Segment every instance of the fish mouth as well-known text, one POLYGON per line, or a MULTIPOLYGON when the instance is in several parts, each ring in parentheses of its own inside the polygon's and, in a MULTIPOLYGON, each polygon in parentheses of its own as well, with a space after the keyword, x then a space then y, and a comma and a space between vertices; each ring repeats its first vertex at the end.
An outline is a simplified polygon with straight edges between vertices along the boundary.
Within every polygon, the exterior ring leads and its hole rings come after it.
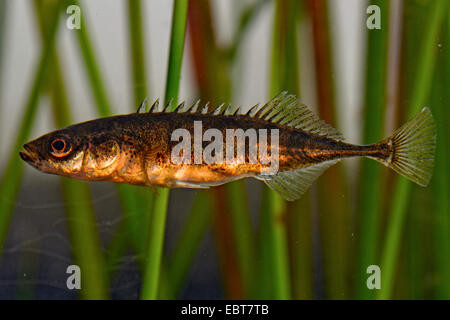
POLYGON ((34 164, 37 159, 37 153, 33 150, 32 146, 28 144, 24 144, 23 147, 26 150, 24 151, 20 151, 19 154, 21 158, 21 159, 30 164, 34 164))

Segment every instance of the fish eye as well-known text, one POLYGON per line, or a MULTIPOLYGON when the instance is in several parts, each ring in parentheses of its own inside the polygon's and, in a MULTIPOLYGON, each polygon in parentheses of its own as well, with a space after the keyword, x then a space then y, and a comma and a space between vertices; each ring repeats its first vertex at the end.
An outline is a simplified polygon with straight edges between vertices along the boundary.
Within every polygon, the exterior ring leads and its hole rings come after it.
POLYGON ((62 137, 58 137, 53 139, 50 143, 50 153, 57 157, 63 157, 69 154, 72 149, 70 142, 66 139, 62 137))

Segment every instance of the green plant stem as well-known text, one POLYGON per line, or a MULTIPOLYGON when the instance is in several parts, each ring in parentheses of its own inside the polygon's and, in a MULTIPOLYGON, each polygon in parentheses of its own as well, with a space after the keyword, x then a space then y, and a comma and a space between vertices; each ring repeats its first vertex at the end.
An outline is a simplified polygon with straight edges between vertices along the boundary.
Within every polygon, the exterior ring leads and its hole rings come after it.
MULTIPOLYGON (((98 114, 102 117, 110 116, 113 112, 104 83, 91 39, 90 40, 89 29, 85 16, 81 20, 81 28, 75 31, 80 49, 81 56, 85 65, 85 68, 98 114)), ((130 240, 137 254, 138 261, 141 261, 143 249, 143 243, 140 239, 140 226, 144 224, 138 224, 137 218, 144 216, 148 206, 142 206, 139 196, 140 191, 135 188, 139 187, 119 184, 116 186, 122 211, 127 225, 128 233, 129 237, 124 237, 119 234, 114 235, 123 241, 130 240), (142 214, 138 213, 145 212, 142 214)), ((80 5, 77 0, 72 1, 70 0, 65 3, 68 5, 80 5)), ((146 199, 146 205, 151 200, 146 199)), ((121 244, 119 248, 125 246, 121 244)))
MULTIPOLYGON (((113 113, 110 101, 109 101, 99 68, 93 46, 89 34, 85 16, 81 20, 81 27, 76 33, 82 56, 90 83, 93 96, 96 102, 97 110, 101 117, 105 117, 110 115, 113 113)), ((65 2, 68 5, 76 5, 81 6, 77 0, 69 0, 65 2)))
POLYGON ((178 239, 167 265, 167 272, 166 276, 168 283, 168 291, 161 294, 161 298, 166 299, 175 299, 179 294, 189 269, 198 247, 205 234, 207 229, 210 224, 212 205, 211 199, 206 191, 200 191, 197 195, 188 218, 178 239))
POLYGON ((144 273, 141 295, 141 299, 152 300, 156 299, 159 288, 160 272, 162 256, 164 237, 165 226, 169 195, 169 189, 165 189, 159 188, 160 193, 156 196, 154 204, 154 211, 151 217, 147 253, 146 262, 144 273))
MULTIPOLYGON (((272 51, 271 62, 271 74, 270 93, 272 97, 276 95, 281 91, 287 89, 298 91, 298 75, 296 74, 297 58, 296 41, 289 41, 289 30, 296 30, 296 18, 289 15, 295 13, 295 9, 287 10, 289 4, 292 5, 293 1, 277 0, 275 10, 275 15, 273 29, 272 51)), ((287 240, 286 213, 286 204, 279 194, 269 189, 265 188, 262 196, 268 198, 268 207, 264 212, 270 216, 264 219, 270 223, 264 225, 270 229, 263 232, 269 236, 267 240, 270 244, 271 266, 271 276, 273 280, 271 285, 274 299, 289 299, 291 295, 290 282, 290 275, 287 240)))
MULTIPOLYGON (((142 6, 140 0, 128 0, 128 13, 131 54, 131 66, 133 82, 134 100, 133 109, 142 103, 147 96, 147 88, 145 54, 145 49, 143 31, 142 14, 141 16, 142 6)), ((135 194, 135 206, 137 210, 129 212, 128 223, 129 234, 133 241, 137 253, 140 258, 145 256, 145 246, 148 242, 148 224, 153 206, 153 200, 154 196, 151 188, 143 188, 139 186, 127 186, 128 189, 135 194)))
POLYGON ((269 0, 258 0, 243 11, 240 16, 237 28, 234 34, 233 39, 231 46, 227 49, 228 55, 228 59, 232 62, 235 58, 239 48, 241 45, 246 33, 254 19, 259 13, 261 11, 265 4, 269 3, 269 0))
MULTIPOLYGON (((341 162, 329 168, 317 182, 317 195, 315 199, 317 203, 317 214, 319 225, 320 249, 314 254, 323 256, 323 266, 325 297, 332 299, 345 299, 347 295, 347 263, 349 252, 349 226, 351 222, 349 201, 344 164, 341 162)), ((337 128, 337 107, 335 96, 336 79, 333 68, 333 48, 331 40, 332 31, 330 27, 328 1, 322 0, 307 0, 311 17, 316 81, 316 94, 320 119, 337 128)))
MULTIPOLYGON (((154 209, 151 219, 149 234, 149 244, 146 258, 147 264, 144 273, 143 283, 141 295, 142 299, 157 299, 162 254, 164 238, 164 234, 168 203, 169 195, 169 189, 163 187, 155 198, 154 209)), ((172 19, 172 26, 170 43, 168 69, 166 87, 165 102, 174 101, 178 101, 179 84, 184 47, 187 14, 188 0, 175 0, 174 3, 172 19)))
POLYGON ((183 58, 184 47, 186 26, 187 16, 188 0, 175 0, 172 19, 172 27, 170 43, 169 59, 167 73, 165 96, 165 102, 166 104, 172 100, 176 104, 178 98, 181 69, 183 58))
POLYGON ((14 207, 15 200, 19 191, 23 170, 23 161, 19 158, 18 153, 21 149, 23 144, 28 140, 36 114, 40 95, 48 75, 52 52, 56 36, 59 19, 61 4, 57 3, 49 16, 49 23, 48 36, 45 40, 37 68, 34 75, 29 95, 25 105, 22 120, 20 124, 16 140, 10 153, 10 157, 0 182, 0 253, 3 249, 9 224, 14 207))
POLYGON ((133 85, 134 95, 134 105, 139 106, 142 101, 146 98, 147 94, 146 66, 145 59, 145 52, 142 17, 141 13, 142 9, 141 0, 128 0, 128 13, 129 25, 132 68, 133 85))
POLYGON ((66 178, 61 178, 61 182, 66 214, 69 220, 69 233, 71 237, 72 249, 74 260, 81 270, 81 279, 82 287, 80 293, 81 297, 85 299, 107 299, 109 296, 108 281, 105 266, 104 258, 100 243, 98 232, 96 228, 95 213, 92 204, 91 194, 87 184, 84 182, 73 180, 66 178))
POLYGON ((445 67, 442 71, 436 72, 435 79, 434 90, 432 95, 434 98, 432 111, 437 120, 437 144, 435 168, 435 174, 433 180, 433 189, 432 195, 434 211, 434 223, 433 227, 434 243, 435 267, 440 280, 434 298, 447 300, 450 299, 450 237, 449 233, 450 227, 450 200, 447 193, 443 190, 450 190, 450 171, 448 167, 450 160, 449 152, 450 142, 449 136, 450 132, 450 116, 448 113, 448 102, 450 98, 450 94, 448 90, 448 84, 450 80, 450 40, 450 9, 447 18, 448 24, 444 33, 443 31, 444 38, 438 64, 445 67))
MULTIPOLYGON (((416 62, 417 68, 412 94, 407 110, 407 114, 408 118, 412 118, 422 107, 426 101, 430 90, 435 63, 437 43, 436 42, 437 36, 441 29, 444 18, 447 13, 448 1, 444 0, 437 0, 432 2, 426 25, 423 31, 422 51, 420 52, 416 62)), ((390 299, 394 286, 394 277, 397 264, 397 259, 400 246, 400 242, 412 186, 405 178, 397 176, 393 192, 392 206, 390 209, 387 234, 385 238, 381 262, 382 283, 382 287, 378 294, 377 298, 382 299, 390 299)))
MULTIPOLYGON (((103 252, 101 246, 98 231, 96 227, 95 214, 92 204, 90 190, 88 183, 65 178, 61 178, 61 183, 64 201, 64 206, 66 212, 75 263, 82 269, 82 281, 83 285, 80 294, 83 299, 105 299, 109 297, 108 288, 108 281, 105 273, 103 252)), ((59 61, 55 52, 53 64, 53 79, 54 84, 53 95, 53 107, 57 127, 63 127, 72 123, 70 119, 70 110, 65 92, 59 61)))
POLYGON ((271 232, 272 231, 271 224, 272 221, 269 209, 270 205, 269 204, 270 199, 268 195, 270 191, 266 186, 263 186, 261 206, 261 215, 259 224, 258 245, 258 254, 259 266, 257 270, 258 279, 265 279, 260 281, 257 292, 255 294, 255 299, 274 299, 272 275, 273 266, 272 249, 272 241, 268 241, 272 239, 271 232))
POLYGON ((117 266, 120 260, 126 251, 128 242, 127 241, 129 238, 127 232, 127 226, 126 221, 122 221, 122 222, 117 229, 112 239, 109 243, 106 252, 105 263, 105 267, 108 274, 108 278, 112 280, 118 268, 117 266))
MULTIPOLYGON (((362 135, 364 144, 374 143, 382 139, 385 108, 386 108, 386 90, 388 62, 389 22, 390 3, 382 0, 372 0, 369 4, 380 6, 382 30, 373 29, 368 31, 366 64, 364 122, 362 135)), ((357 297, 361 299, 368 299, 374 297, 374 291, 368 289, 366 283, 367 275, 366 271, 368 266, 376 264, 377 252, 378 230, 380 221, 382 198, 382 166, 370 159, 362 158, 361 163, 360 185, 359 192, 361 201, 359 205, 358 214, 361 218, 360 238, 357 285, 357 297)))
MULTIPOLYGON (((226 296, 237 299, 253 297, 254 289, 252 278, 256 275, 253 269, 255 265, 252 261, 253 254, 246 254, 254 246, 247 202, 245 195, 245 181, 237 181, 227 185, 214 188, 211 193, 214 198, 213 218, 211 220, 220 266, 222 271, 226 296), (245 277, 249 273, 251 277, 245 277)), ((230 76, 233 57, 230 51, 232 47, 237 49, 245 29, 249 24, 251 18, 255 13, 244 12, 241 17, 241 23, 236 32, 234 41, 230 48, 222 49, 217 43, 214 31, 210 0, 190 1, 188 12, 188 18, 193 62, 200 98, 209 101, 214 105, 231 100, 231 83, 230 76), (247 18, 242 17, 248 14, 247 18)), ((258 10, 252 6, 251 11, 258 10)))
MULTIPOLYGON (((108 297, 108 285, 104 267, 104 261, 95 220, 95 214, 91 201, 89 185, 85 182, 77 181, 65 178, 61 178, 61 183, 64 201, 64 205, 67 218, 75 264, 80 266, 83 285, 80 292, 81 297, 88 299, 104 299, 108 297)), ((52 70, 51 77, 48 77, 48 81, 51 86, 52 104, 55 122, 57 127, 63 127, 72 123, 71 120, 70 109, 62 74, 60 66, 60 61, 55 49, 51 52, 52 60, 52 70)), ((46 38, 45 25, 45 12, 48 11, 49 5, 35 0, 35 6, 36 12, 39 22, 42 40, 46 38)))
POLYGON ((311 213, 312 209, 311 192, 306 192, 298 201, 287 204, 288 208, 287 219, 292 274, 292 299, 306 300, 314 298, 314 264, 313 247, 314 249, 312 225, 313 226, 311 213))
POLYGON ((275 299, 290 299, 290 275, 288 253, 286 220, 285 216, 286 212, 286 204, 280 195, 271 190, 270 189, 269 196, 270 206, 269 208, 271 220, 271 234, 270 242, 272 246, 271 250, 273 262, 273 286, 275 299))
POLYGON ((226 185, 226 189, 230 202, 230 210, 233 233, 235 240, 237 254, 237 258, 242 276, 243 295, 245 298, 249 298, 253 296, 256 290, 255 285, 256 276, 255 269, 255 250, 254 237, 250 219, 248 204, 245 187, 243 183, 237 182, 226 185))

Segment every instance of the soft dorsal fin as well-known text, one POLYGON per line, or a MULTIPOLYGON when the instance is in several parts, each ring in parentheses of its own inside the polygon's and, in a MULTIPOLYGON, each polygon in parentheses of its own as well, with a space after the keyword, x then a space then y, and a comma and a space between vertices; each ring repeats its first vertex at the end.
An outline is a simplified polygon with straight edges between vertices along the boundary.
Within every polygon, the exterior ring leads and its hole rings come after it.
MULTIPOLYGON (((320 119, 306 106, 298 101, 295 95, 291 95, 284 91, 274 98, 262 106, 258 104, 254 105, 251 109, 244 113, 241 112, 242 108, 239 106, 235 106, 222 104, 214 109, 210 109, 208 102, 200 109, 200 99, 194 104, 189 106, 183 102, 177 105, 173 112, 182 113, 195 113, 230 116, 242 115, 259 118, 270 122, 292 127, 311 133, 339 140, 343 139, 342 135, 334 128, 320 119)), ((156 100, 148 112, 169 112, 171 103, 161 108, 156 100)))
POLYGON ((305 105, 298 100, 295 95, 291 95, 284 91, 261 107, 251 108, 247 114, 252 117, 255 117, 263 119, 267 121, 297 128, 307 132, 329 137, 338 140, 342 140, 343 138, 341 134, 334 128, 320 119, 305 105))
POLYGON ((325 170, 339 161, 340 160, 329 160, 321 163, 306 167, 290 171, 286 171, 280 172, 274 175, 263 175, 257 176, 257 179, 263 180, 269 187, 280 194, 285 199, 289 201, 293 201, 298 199, 308 190, 311 185, 325 170))

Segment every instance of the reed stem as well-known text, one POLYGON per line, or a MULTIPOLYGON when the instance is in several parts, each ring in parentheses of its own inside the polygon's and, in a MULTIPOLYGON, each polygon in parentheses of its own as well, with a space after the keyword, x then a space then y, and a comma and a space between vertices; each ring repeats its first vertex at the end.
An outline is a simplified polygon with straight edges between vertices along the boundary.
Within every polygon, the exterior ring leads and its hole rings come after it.
MULTIPOLYGON (((416 61, 417 68, 410 103, 408 104, 407 113, 408 118, 412 118, 424 105, 429 94, 431 86, 435 64, 437 43, 436 42, 437 36, 441 29, 444 18, 448 12, 447 10, 449 2, 445 0, 437 0, 431 2, 426 24, 423 31, 422 50, 419 54, 416 61)), ((403 177, 396 176, 396 179, 393 193, 392 205, 389 212, 388 227, 383 249, 381 262, 382 278, 382 286, 377 297, 379 299, 387 299, 391 298, 395 282, 394 276, 397 265, 401 238, 411 192, 412 184, 403 177)))
MULTIPOLYGON (((380 0, 372 0, 369 5, 376 5, 380 8, 381 16, 381 29, 368 30, 365 78, 365 91, 362 142, 366 144, 374 143, 382 139, 384 117, 386 105, 386 90, 388 63, 389 23, 389 9, 390 3, 380 0)), ((365 299, 373 297, 373 292, 368 289, 366 283, 368 266, 376 264, 378 244, 378 231, 380 222, 382 191, 382 167, 372 159, 361 158, 361 173, 359 179, 360 188, 359 193, 361 199, 358 212, 361 217, 360 239, 358 267, 357 294, 358 298, 365 299)))
MULTIPOLYGON (((143 285, 141 295, 142 299, 157 299, 162 254, 164 238, 164 234, 168 203, 169 195, 169 189, 165 188, 160 188, 154 202, 154 211, 151 218, 149 234, 149 242, 146 260, 147 264, 144 272, 143 285)), ((188 0, 175 0, 173 9, 171 34, 166 87, 165 102, 174 101, 175 105, 178 99, 179 85, 183 56, 185 35, 187 14, 188 0)))
POLYGON ((32 127, 38 108, 38 104, 41 93, 43 89, 50 69, 51 55, 54 46, 61 10, 61 3, 58 2, 53 8, 49 18, 48 36, 43 45, 40 58, 35 71, 31 85, 30 92, 23 109, 24 111, 21 122, 18 127, 18 133, 12 149, 9 154, 10 156, 0 182, 0 256, 3 249, 10 221, 14 208, 15 201, 19 191, 22 175, 24 162, 20 160, 18 154, 24 144, 29 138, 32 127))

